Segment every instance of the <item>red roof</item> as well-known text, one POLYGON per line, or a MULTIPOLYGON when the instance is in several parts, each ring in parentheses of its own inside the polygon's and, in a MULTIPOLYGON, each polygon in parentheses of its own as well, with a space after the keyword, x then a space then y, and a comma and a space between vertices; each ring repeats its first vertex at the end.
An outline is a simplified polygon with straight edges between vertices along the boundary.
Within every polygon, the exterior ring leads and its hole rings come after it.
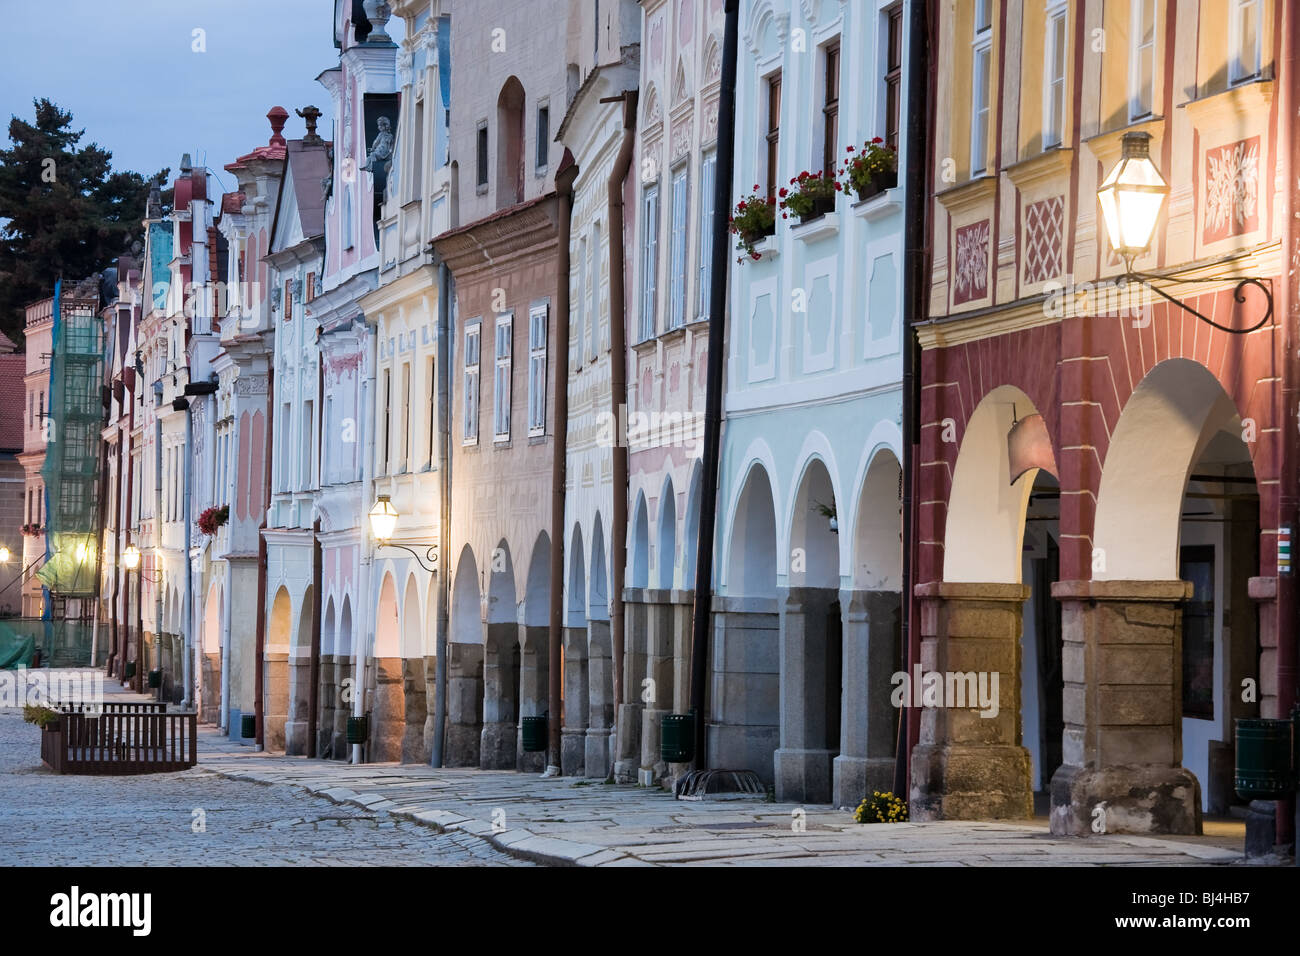
POLYGON ((240 213, 246 198, 243 191, 235 192, 226 193, 222 195, 221 209, 222 213, 240 213))
POLYGON ((24 448, 24 416, 26 404, 24 377, 26 369, 26 357, 24 353, 0 354, 0 450, 18 452, 24 448))

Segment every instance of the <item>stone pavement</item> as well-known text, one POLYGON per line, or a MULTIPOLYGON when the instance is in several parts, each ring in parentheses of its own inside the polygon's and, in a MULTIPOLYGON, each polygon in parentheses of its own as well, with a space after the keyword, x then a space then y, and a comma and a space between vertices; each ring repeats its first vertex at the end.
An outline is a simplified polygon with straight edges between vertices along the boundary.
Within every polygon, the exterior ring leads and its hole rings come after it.
POLYGON ((444 832, 469 832, 514 856, 546 864, 590 866, 693 865, 845 866, 906 864, 919 866, 1196 865, 1241 863, 1241 837, 1235 833, 1174 838, 1113 835, 1074 839, 1050 837, 1045 819, 1020 823, 954 822, 857 825, 848 812, 826 807, 800 807, 751 799, 680 801, 660 790, 514 772, 432 768, 424 765, 358 764, 261 754, 204 729, 199 732, 200 766, 232 779, 298 787, 340 803, 428 824, 444 832))

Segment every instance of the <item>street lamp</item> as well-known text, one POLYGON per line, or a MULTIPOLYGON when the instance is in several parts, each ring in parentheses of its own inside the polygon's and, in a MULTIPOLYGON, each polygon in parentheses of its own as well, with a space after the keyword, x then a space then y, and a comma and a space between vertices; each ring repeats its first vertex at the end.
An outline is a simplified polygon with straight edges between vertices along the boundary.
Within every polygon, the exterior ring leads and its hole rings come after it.
POLYGON ((1270 279, 1234 275, 1186 277, 1175 271, 1153 274, 1133 271, 1133 261, 1150 250, 1157 222, 1169 191, 1169 186, 1151 159, 1149 149, 1150 134, 1143 132, 1129 132, 1122 135, 1120 160, 1105 178, 1097 192, 1111 247, 1124 261, 1125 271, 1119 278, 1121 282, 1134 282, 1145 286, 1164 299, 1221 331, 1242 335, 1260 329, 1271 321, 1273 313, 1273 297, 1270 279), (1216 322, 1171 295, 1154 283, 1159 280, 1195 283, 1217 283, 1237 279, 1234 295, 1235 302, 1245 303, 1244 288, 1252 284, 1264 294, 1267 307, 1263 318, 1248 328, 1236 329, 1216 322))
POLYGON ((0 545, 0 564, 6 564, 9 562, 11 555, 10 549, 0 545))
MULTIPOLYGON (((123 564, 128 573, 141 570, 141 551, 134 545, 129 545, 123 551, 122 558, 123 564)), ((163 576, 162 570, 157 568, 149 572, 142 572, 142 576, 148 578, 154 583, 160 583, 163 576)))
POLYGON ((380 494, 368 515, 374 536, 378 545, 399 548, 412 554, 419 565, 430 574, 435 573, 438 558, 436 545, 429 546, 426 550, 423 561, 417 551, 405 545, 390 542, 395 529, 399 514, 391 502, 390 495, 380 494))

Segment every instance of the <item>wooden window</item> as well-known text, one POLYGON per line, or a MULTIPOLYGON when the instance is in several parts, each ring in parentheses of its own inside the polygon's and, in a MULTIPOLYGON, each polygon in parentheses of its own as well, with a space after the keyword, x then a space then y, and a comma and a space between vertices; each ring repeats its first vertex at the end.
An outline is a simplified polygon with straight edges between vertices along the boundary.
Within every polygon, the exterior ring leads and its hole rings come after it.
POLYGON ((717 161, 716 151, 704 155, 701 162, 700 189, 700 210, 701 208, 698 278, 699 283, 697 316, 702 319, 708 318, 710 309, 713 248, 713 226, 717 161))
POLYGON ((991 0, 977 0, 974 33, 972 48, 970 162, 971 175, 975 176, 984 172, 989 162, 989 139, 992 33, 991 14, 991 0))
POLYGON ((465 444, 476 444, 478 439, 480 363, 480 323, 476 321, 466 327, 465 334, 463 377, 464 408, 463 437, 465 444))
POLYGON ((503 442, 510 440, 511 417, 512 354, 513 314, 505 314, 497 317, 495 329, 495 354, 493 407, 494 425, 494 441, 503 442))
POLYGON ((1130 120, 1135 120, 1152 115, 1154 107, 1154 86, 1153 82, 1155 51, 1156 7, 1155 0, 1132 0, 1132 18, 1131 35, 1133 39, 1131 50, 1129 90, 1129 108, 1130 120))
POLYGON ((902 68, 902 3, 896 3, 884 11, 886 40, 884 85, 885 89, 885 109, 883 137, 887 145, 897 150, 899 146, 902 68))
POLYGON ((1042 145, 1044 149, 1062 144, 1064 134, 1065 92, 1067 30, 1066 25, 1066 5, 1064 0, 1058 0, 1048 8, 1046 18, 1046 31, 1044 41, 1043 109, 1042 126, 1042 145))
POLYGON ((1262 50, 1262 5, 1260 0, 1231 0, 1229 27, 1229 79, 1233 84, 1257 78, 1261 72, 1262 50))
POLYGON ((673 174, 672 182, 671 265, 670 287, 671 299, 668 327, 674 329, 681 327, 685 321, 687 285, 687 232, 688 210, 688 166, 684 165, 673 174))
POLYGON ((529 436, 535 436, 545 434, 548 313, 548 305, 543 303, 533 307, 529 314, 529 436))
POLYGON ((823 88, 823 103, 822 107, 823 119, 822 167, 824 175, 833 176, 838 158, 838 117, 840 74, 840 44, 838 40, 825 47, 823 59, 825 72, 823 88))
POLYGON ((781 112, 781 74, 778 72, 767 79, 766 160, 766 196, 776 196, 779 154, 779 136, 781 112))
POLYGON ((488 129, 485 121, 480 123, 477 130, 476 163, 476 186, 485 188, 488 184, 488 129))
POLYGON ((538 106, 537 117, 536 170, 540 175, 547 168, 550 142, 549 121, 549 105, 538 106))
POLYGON ((642 267, 641 340, 648 340, 656 334, 657 291, 656 286, 658 259, 657 243, 659 223, 658 187, 653 185, 646 188, 642 201, 642 219, 645 231, 644 237, 642 267))
POLYGON ((293 284, 292 279, 286 279, 284 283, 283 298, 283 320, 287 322, 292 319, 292 290, 293 284))

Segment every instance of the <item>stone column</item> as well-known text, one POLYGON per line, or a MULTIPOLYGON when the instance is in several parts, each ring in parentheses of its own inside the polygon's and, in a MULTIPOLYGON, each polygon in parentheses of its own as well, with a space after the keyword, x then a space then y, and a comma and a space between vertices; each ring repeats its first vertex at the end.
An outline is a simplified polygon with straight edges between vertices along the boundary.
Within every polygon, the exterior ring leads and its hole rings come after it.
POLYGON ((352 712, 352 702, 357 691, 350 657, 340 654, 337 661, 337 682, 334 694, 334 702, 330 756, 334 759, 347 760, 351 751, 346 737, 347 720, 352 712), (350 693, 345 697, 342 690, 346 686, 351 687, 350 693), (345 684, 350 678, 354 683, 345 684))
POLYGON ((483 670, 484 709, 480 761, 480 769, 514 769, 516 765, 517 729, 515 720, 516 702, 513 678, 513 649, 517 646, 519 625, 513 622, 488 623, 483 670))
POLYGON ((371 703, 370 748, 367 759, 371 762, 394 762, 402 760, 406 725, 406 710, 404 698, 405 676, 403 672, 403 659, 399 657, 375 659, 370 670, 375 682, 371 703))
POLYGON ((402 667, 403 705, 403 727, 400 758, 401 762, 429 764, 431 756, 426 744, 425 727, 427 712, 425 661, 423 657, 399 659, 402 667))
POLYGON ((587 664, 587 632, 585 628, 566 627, 564 631, 565 639, 563 663, 564 667, 564 715, 561 742, 561 771, 564 776, 585 776, 586 733, 588 726, 589 688, 587 664))
POLYGON ((436 720, 435 713, 437 692, 436 665, 437 661, 436 656, 425 656, 423 660, 424 670, 424 698, 425 710, 423 714, 423 751, 427 756, 426 763, 431 762, 434 747, 436 720))
POLYGON ((773 598, 713 597, 713 633, 708 701, 709 717, 707 731, 709 765, 713 768, 754 771, 767 786, 774 783, 774 754, 778 746, 780 729, 780 645, 777 601, 773 598))
POLYGON ((656 786, 669 770, 661 755, 661 728, 663 716, 672 712, 674 677, 674 640, 675 608, 671 601, 673 592, 666 590, 653 590, 646 593, 651 602, 647 604, 647 623, 645 647, 645 677, 651 682, 638 689, 642 705, 641 750, 637 782, 643 786, 656 786))
POLYGON ((827 639, 825 620, 829 608, 836 598, 835 592, 821 588, 794 587, 786 589, 780 604, 781 747, 775 753, 776 800, 823 804, 830 803, 832 795, 832 762, 837 750, 829 746, 827 720, 827 639))
POLYGON ((622 700, 617 709, 617 757, 614 770, 615 780, 621 783, 636 782, 641 762, 642 745, 641 741, 643 704, 642 700, 643 680, 647 675, 647 656, 648 632, 651 626, 651 595, 658 592, 637 588, 626 588, 624 592, 624 613, 625 627, 622 700))
POLYGON ((200 719, 203 723, 214 724, 218 723, 220 712, 220 653, 201 653, 200 657, 202 672, 202 705, 200 719))
POLYGON ((449 642, 447 687, 448 699, 446 738, 444 749, 444 764, 449 767, 476 767, 480 765, 483 688, 483 645, 449 642))
POLYGON ((1192 773, 1182 767, 1182 633, 1181 602, 1191 595, 1191 584, 1181 581, 1078 581, 1054 583, 1053 593, 1062 603, 1064 714, 1063 763, 1051 780, 1051 829, 1054 834, 1082 836, 1092 833, 1144 833, 1199 834, 1202 830, 1200 785, 1192 773))
POLYGON ((544 772, 546 765, 546 751, 524 752, 523 747, 522 720, 524 716, 547 716, 549 720, 560 720, 560 715, 549 716, 549 666, 548 647, 549 631, 547 626, 533 626, 519 625, 522 639, 519 712, 521 717, 517 734, 516 769, 522 772, 544 772))
POLYGON ((334 717, 337 701, 337 657, 332 654, 323 654, 320 659, 320 677, 316 737, 316 755, 320 758, 326 758, 332 754, 334 723, 334 717))
POLYGON ((614 711, 610 621, 594 620, 588 623, 589 638, 588 676, 590 697, 587 729, 585 739, 584 772, 588 778, 606 779, 613 769, 610 757, 610 749, 614 711))
POLYGON ((994 673, 999 683, 997 716, 982 716, 978 708, 925 707, 912 711, 920 716, 920 740, 912 755, 909 813, 913 820, 960 819, 1024 819, 1032 817, 1031 761, 1027 750, 1021 745, 1020 700, 1020 641, 1024 602, 1030 591, 1021 584, 930 582, 915 588, 921 603, 921 673, 988 675, 989 687, 994 673))
POLYGON ((289 710, 289 665, 287 652, 264 652, 264 690, 263 733, 264 749, 268 751, 284 752, 286 739, 285 729, 289 710))
POLYGON ((286 755, 302 756, 307 753, 310 683, 310 656, 309 649, 292 648, 287 661, 289 690, 287 718, 284 727, 284 747, 286 755))
POLYGON ((897 709, 891 703, 891 678, 898 664, 896 659, 901 613, 901 593, 888 591, 846 591, 841 593, 841 605, 844 609, 843 684, 840 753, 833 761, 833 805, 840 807, 856 807, 865 796, 877 790, 890 792, 894 785, 897 709))

